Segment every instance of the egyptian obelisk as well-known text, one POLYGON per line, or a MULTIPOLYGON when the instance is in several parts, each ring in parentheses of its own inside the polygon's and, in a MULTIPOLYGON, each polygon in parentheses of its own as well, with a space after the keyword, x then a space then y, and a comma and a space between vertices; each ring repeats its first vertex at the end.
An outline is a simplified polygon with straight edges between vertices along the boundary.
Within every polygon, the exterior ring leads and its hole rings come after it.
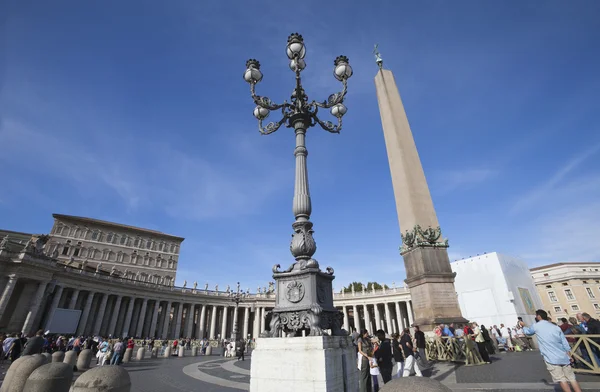
POLYGON ((448 241, 443 239, 428 186, 405 110, 392 72, 382 68, 383 62, 376 48, 376 61, 379 66, 379 70, 375 78, 376 91, 392 180, 402 241, 400 252, 404 260, 406 275, 406 284, 410 290, 415 318, 414 325, 419 325, 423 331, 430 331, 436 324, 467 321, 462 317, 454 285, 455 272, 452 272, 447 251, 448 241))

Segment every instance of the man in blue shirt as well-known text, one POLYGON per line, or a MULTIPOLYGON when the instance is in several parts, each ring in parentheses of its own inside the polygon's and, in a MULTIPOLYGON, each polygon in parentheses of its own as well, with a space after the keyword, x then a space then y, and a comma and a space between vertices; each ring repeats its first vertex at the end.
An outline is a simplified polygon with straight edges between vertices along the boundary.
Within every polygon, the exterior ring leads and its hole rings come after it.
POLYGON ((557 326, 549 322, 547 312, 541 309, 536 311, 536 323, 530 327, 526 326, 523 321, 519 321, 519 325, 523 328, 523 332, 527 335, 537 335, 541 353, 547 368, 555 383, 559 383, 564 392, 581 392, 579 385, 575 378, 575 375, 571 366, 573 359, 571 355, 570 347, 561 329, 557 326))

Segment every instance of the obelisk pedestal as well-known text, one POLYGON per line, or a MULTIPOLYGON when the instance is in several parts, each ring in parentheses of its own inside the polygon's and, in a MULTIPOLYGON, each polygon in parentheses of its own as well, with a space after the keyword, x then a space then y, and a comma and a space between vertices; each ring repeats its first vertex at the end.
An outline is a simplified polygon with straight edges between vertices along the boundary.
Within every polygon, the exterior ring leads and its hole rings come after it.
POLYGON ((382 60, 378 61, 380 69, 375 78, 376 89, 396 203, 396 207, 402 240, 401 254, 403 258, 407 277, 405 281, 410 290, 415 318, 414 324, 420 326, 423 331, 431 331, 436 324, 468 321, 462 317, 454 285, 455 273, 452 272, 447 252, 448 242, 441 237, 441 232, 425 176, 411 130, 397 86, 391 71, 382 69, 382 60))

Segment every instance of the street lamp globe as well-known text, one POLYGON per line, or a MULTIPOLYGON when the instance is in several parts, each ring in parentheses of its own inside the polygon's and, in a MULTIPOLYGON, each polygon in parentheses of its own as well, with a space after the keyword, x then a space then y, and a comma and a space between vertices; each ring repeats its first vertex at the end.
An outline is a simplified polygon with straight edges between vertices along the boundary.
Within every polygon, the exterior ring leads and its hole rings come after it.
POLYGON ((301 71, 306 67, 306 65, 305 60, 300 58, 298 59, 292 59, 289 66, 292 71, 296 72, 296 66, 300 72, 301 71))
POLYGON ((334 68, 334 76, 337 80, 342 81, 347 79, 351 77, 353 72, 351 67, 346 56, 341 55, 336 58, 334 62, 335 67, 334 68))
POLYGON ((255 117, 259 120, 262 120, 268 117, 270 113, 271 112, 267 109, 260 106, 256 106, 253 113, 255 117))
POLYGON ((287 43, 286 53, 289 59, 291 60, 297 57, 301 59, 305 58, 306 50, 303 41, 302 35, 296 33, 292 33, 288 38, 288 45, 287 43))
POLYGON ((246 64, 247 68, 243 76, 247 83, 255 84, 261 81, 263 77, 262 73, 260 70, 260 64, 257 60, 253 59, 249 59, 246 64))
POLYGON ((341 103, 335 105, 330 109, 330 113, 334 116, 340 118, 347 112, 347 108, 341 103))

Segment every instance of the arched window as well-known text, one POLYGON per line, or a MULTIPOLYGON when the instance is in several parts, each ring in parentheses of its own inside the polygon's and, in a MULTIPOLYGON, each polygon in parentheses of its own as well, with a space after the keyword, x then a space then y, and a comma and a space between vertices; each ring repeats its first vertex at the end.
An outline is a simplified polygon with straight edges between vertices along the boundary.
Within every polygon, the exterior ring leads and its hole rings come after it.
POLYGON ((99 236, 99 232, 97 231, 93 231, 91 238, 92 240, 97 241, 98 241, 99 236))
POLYGON ((175 247, 174 243, 173 245, 172 243, 170 246, 170 252, 173 253, 174 253, 175 247))
POLYGON ((136 238, 134 242, 134 246, 137 247, 139 247, 140 243, 140 239, 138 238, 136 238))
POLYGON ((127 240, 127 236, 123 235, 124 236, 121 236, 120 240, 120 244, 123 245, 125 245, 127 240))
POLYGON ((164 244, 165 246, 164 242, 161 242, 159 245, 159 251, 160 251, 162 252, 164 248, 164 244))
POLYGON ((106 238, 106 242, 111 243, 112 243, 114 234, 113 233, 109 233, 106 238))
POLYGON ((61 235, 66 236, 68 236, 69 230, 70 228, 68 226, 64 225, 63 227, 62 225, 61 231, 61 235))
POLYGON ((147 249, 151 249, 152 247, 152 242, 151 240, 147 240, 146 243, 146 247, 147 249))

